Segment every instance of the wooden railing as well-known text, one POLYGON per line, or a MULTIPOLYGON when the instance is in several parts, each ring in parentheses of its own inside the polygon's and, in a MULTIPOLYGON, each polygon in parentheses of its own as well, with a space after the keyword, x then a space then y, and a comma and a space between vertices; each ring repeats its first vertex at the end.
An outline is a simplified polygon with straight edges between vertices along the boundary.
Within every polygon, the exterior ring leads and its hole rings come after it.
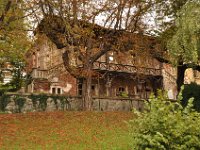
MULTIPOLYGON (((140 67, 132 65, 126 65, 113 63, 109 63, 97 61, 93 63, 93 69, 95 70, 110 71, 115 72, 132 73, 147 75, 157 76, 161 76, 162 75, 162 71, 163 70, 154 68, 140 67)), ((46 79, 50 78, 55 74, 60 73, 65 71, 65 68, 63 63, 62 63, 50 68, 46 69, 48 70, 43 70, 38 68, 34 68, 32 72, 32 77, 35 78, 46 78, 46 79)), ((84 66, 80 65, 82 66, 78 66, 76 67, 81 68, 84 66)))
POLYGON ((35 68, 33 69, 31 74, 32 78, 42 78, 47 79, 48 77, 48 71, 46 70, 41 70, 37 68, 35 68))
POLYGON ((59 63, 61 64, 56 65, 53 67, 46 69, 34 68, 33 67, 32 72, 31 74, 32 78, 41 78, 48 79, 52 77, 56 74, 60 74, 65 71, 66 71, 63 63, 59 63))
POLYGON ((140 67, 132 65, 127 65, 111 63, 102 62, 96 61, 93 65, 93 69, 97 70, 101 70, 117 72, 119 72, 134 73, 146 75, 161 76, 162 74, 162 70, 160 69, 152 68, 140 67))

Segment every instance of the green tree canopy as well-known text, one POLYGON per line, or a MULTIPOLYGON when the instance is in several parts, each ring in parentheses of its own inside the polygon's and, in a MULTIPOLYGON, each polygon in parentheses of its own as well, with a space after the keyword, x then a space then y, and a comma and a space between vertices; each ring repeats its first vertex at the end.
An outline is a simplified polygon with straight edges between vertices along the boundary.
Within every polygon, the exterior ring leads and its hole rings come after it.
POLYGON ((30 44, 30 41, 27 36, 27 25, 25 22, 25 13, 22 8, 23 6, 23 1, 16 1, 16 2, 9 0, 3 0, 5 1, 0 1, 0 56, 1 60, 0 61, 10 61, 22 59, 25 52, 28 48, 30 44))
POLYGON ((179 61, 181 61, 185 63, 193 63, 197 64, 199 59, 200 53, 200 5, 200 1, 196 0, 197 1, 191 1, 187 3, 183 7, 178 14, 175 23, 175 28, 176 28, 173 36, 168 40, 167 47, 172 57, 173 62, 176 63, 179 61))
MULTIPOLYGON (((20 89, 22 81, 22 66, 20 66, 21 62, 23 65, 24 58, 24 54, 31 44, 30 39, 28 39, 27 29, 28 29, 27 19, 28 13, 23 0, 19 0, 15 1, 11 0, 2 0, 4 1, 0 1, 0 65, 3 66, 2 64, 5 62, 9 62, 13 64, 14 69, 9 70, 13 74, 13 79, 10 83, 4 84, 0 84, 0 93, 3 91, 12 90, 16 90, 20 89)), ((0 66, 0 72, 1 72, 6 69, 5 68, 0 66)))

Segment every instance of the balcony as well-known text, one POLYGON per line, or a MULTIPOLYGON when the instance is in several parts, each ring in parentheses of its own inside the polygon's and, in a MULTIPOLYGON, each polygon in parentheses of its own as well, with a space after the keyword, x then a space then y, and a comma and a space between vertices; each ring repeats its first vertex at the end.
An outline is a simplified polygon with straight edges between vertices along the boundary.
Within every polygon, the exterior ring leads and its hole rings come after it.
POLYGON ((33 69, 31 74, 32 78, 36 78, 47 79, 48 77, 48 72, 49 71, 45 70, 35 68, 33 69))
MULTIPOLYGON (((162 70, 160 69, 155 68, 141 67, 136 66, 132 65, 126 65, 113 63, 109 63, 97 61, 93 63, 93 69, 99 71, 103 71, 120 72, 125 73, 138 74, 150 76, 161 76, 162 74, 162 70)), ((49 70, 34 68, 31 75, 34 78, 41 78, 48 79, 55 75, 55 74, 59 74, 66 71, 63 63, 62 63, 53 67, 48 69, 49 70)), ((84 66, 80 65, 79 64, 78 68, 82 68, 84 66)))
POLYGON ((108 71, 118 72, 131 73, 133 74, 134 73, 146 75, 157 76, 161 76, 162 74, 162 70, 160 69, 152 68, 140 67, 132 65, 127 65, 111 63, 102 62, 96 61, 93 65, 93 69, 97 70, 108 71))

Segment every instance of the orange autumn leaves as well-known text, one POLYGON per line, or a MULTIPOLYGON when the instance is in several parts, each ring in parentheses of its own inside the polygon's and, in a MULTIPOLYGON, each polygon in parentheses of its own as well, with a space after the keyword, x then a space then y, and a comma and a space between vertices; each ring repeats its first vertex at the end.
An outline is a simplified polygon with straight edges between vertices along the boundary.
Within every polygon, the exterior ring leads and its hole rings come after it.
POLYGON ((102 149, 104 146, 104 149, 108 148, 113 145, 114 146, 118 145, 118 147, 122 146, 126 146, 129 144, 119 141, 124 141, 125 135, 127 134, 128 128, 124 121, 129 121, 132 117, 132 113, 122 112, 51 112, 47 113, 40 113, 18 114, 0 114, 0 149, 65 149, 102 149))

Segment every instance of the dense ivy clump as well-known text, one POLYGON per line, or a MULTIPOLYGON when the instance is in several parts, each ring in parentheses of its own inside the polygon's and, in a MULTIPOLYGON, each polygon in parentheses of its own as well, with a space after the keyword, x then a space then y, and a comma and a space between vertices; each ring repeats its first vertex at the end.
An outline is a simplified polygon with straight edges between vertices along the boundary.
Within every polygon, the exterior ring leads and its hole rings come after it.
POLYGON ((55 104, 58 110, 57 102, 58 104, 57 100, 60 100, 61 106, 61 110, 65 110, 66 108, 64 107, 67 107, 70 111, 71 107, 69 99, 69 96, 56 95, 38 94, 32 94, 28 96, 22 95, 11 95, 3 94, 0 98, 0 112, 5 112, 6 110, 6 106, 10 103, 11 99, 13 99, 15 103, 15 106, 17 106, 17 108, 16 112, 18 113, 22 112, 22 108, 23 108, 26 101, 26 98, 28 98, 32 100, 33 106, 35 109, 39 109, 41 111, 45 111, 47 106, 47 100, 48 98, 52 98, 53 99, 55 104))
POLYGON ((46 109, 47 105, 47 100, 48 98, 52 98, 53 99, 55 104, 57 105, 57 101, 55 100, 59 99, 61 102, 61 106, 63 111, 64 109, 65 104, 68 104, 68 106, 70 102, 68 100, 68 96, 52 95, 41 94, 37 95, 31 94, 29 97, 33 102, 34 107, 36 107, 37 103, 38 100, 39 102, 39 108, 44 111, 46 109))
POLYGON ((32 100, 33 104, 33 105, 36 109, 37 101, 39 101, 39 108, 44 111, 45 110, 47 106, 47 102, 48 96, 46 94, 42 94, 36 95, 33 94, 28 97, 32 100))
POLYGON ((3 94, 0 98, 0 111, 3 112, 5 111, 5 108, 10 101, 10 96, 6 95, 3 94))
MULTIPOLYGON (((200 150, 200 132, 199 128, 200 124, 200 114, 192 109, 193 104, 193 100, 191 98, 188 102, 188 104, 184 109, 179 102, 171 102, 166 100, 168 99, 164 96, 159 96, 157 97, 152 97, 150 101, 145 103, 146 107, 143 112, 135 111, 137 118, 132 120, 129 122, 130 128, 130 132, 132 139, 131 146, 133 150, 190 150, 188 149, 196 150, 200 150)), ((179 96, 179 99, 182 99, 182 96, 179 96)))
POLYGON ((25 99, 26 100, 24 97, 16 96, 14 99, 15 103, 18 107, 18 111, 16 112, 22 112, 22 109, 25 103, 25 99))

